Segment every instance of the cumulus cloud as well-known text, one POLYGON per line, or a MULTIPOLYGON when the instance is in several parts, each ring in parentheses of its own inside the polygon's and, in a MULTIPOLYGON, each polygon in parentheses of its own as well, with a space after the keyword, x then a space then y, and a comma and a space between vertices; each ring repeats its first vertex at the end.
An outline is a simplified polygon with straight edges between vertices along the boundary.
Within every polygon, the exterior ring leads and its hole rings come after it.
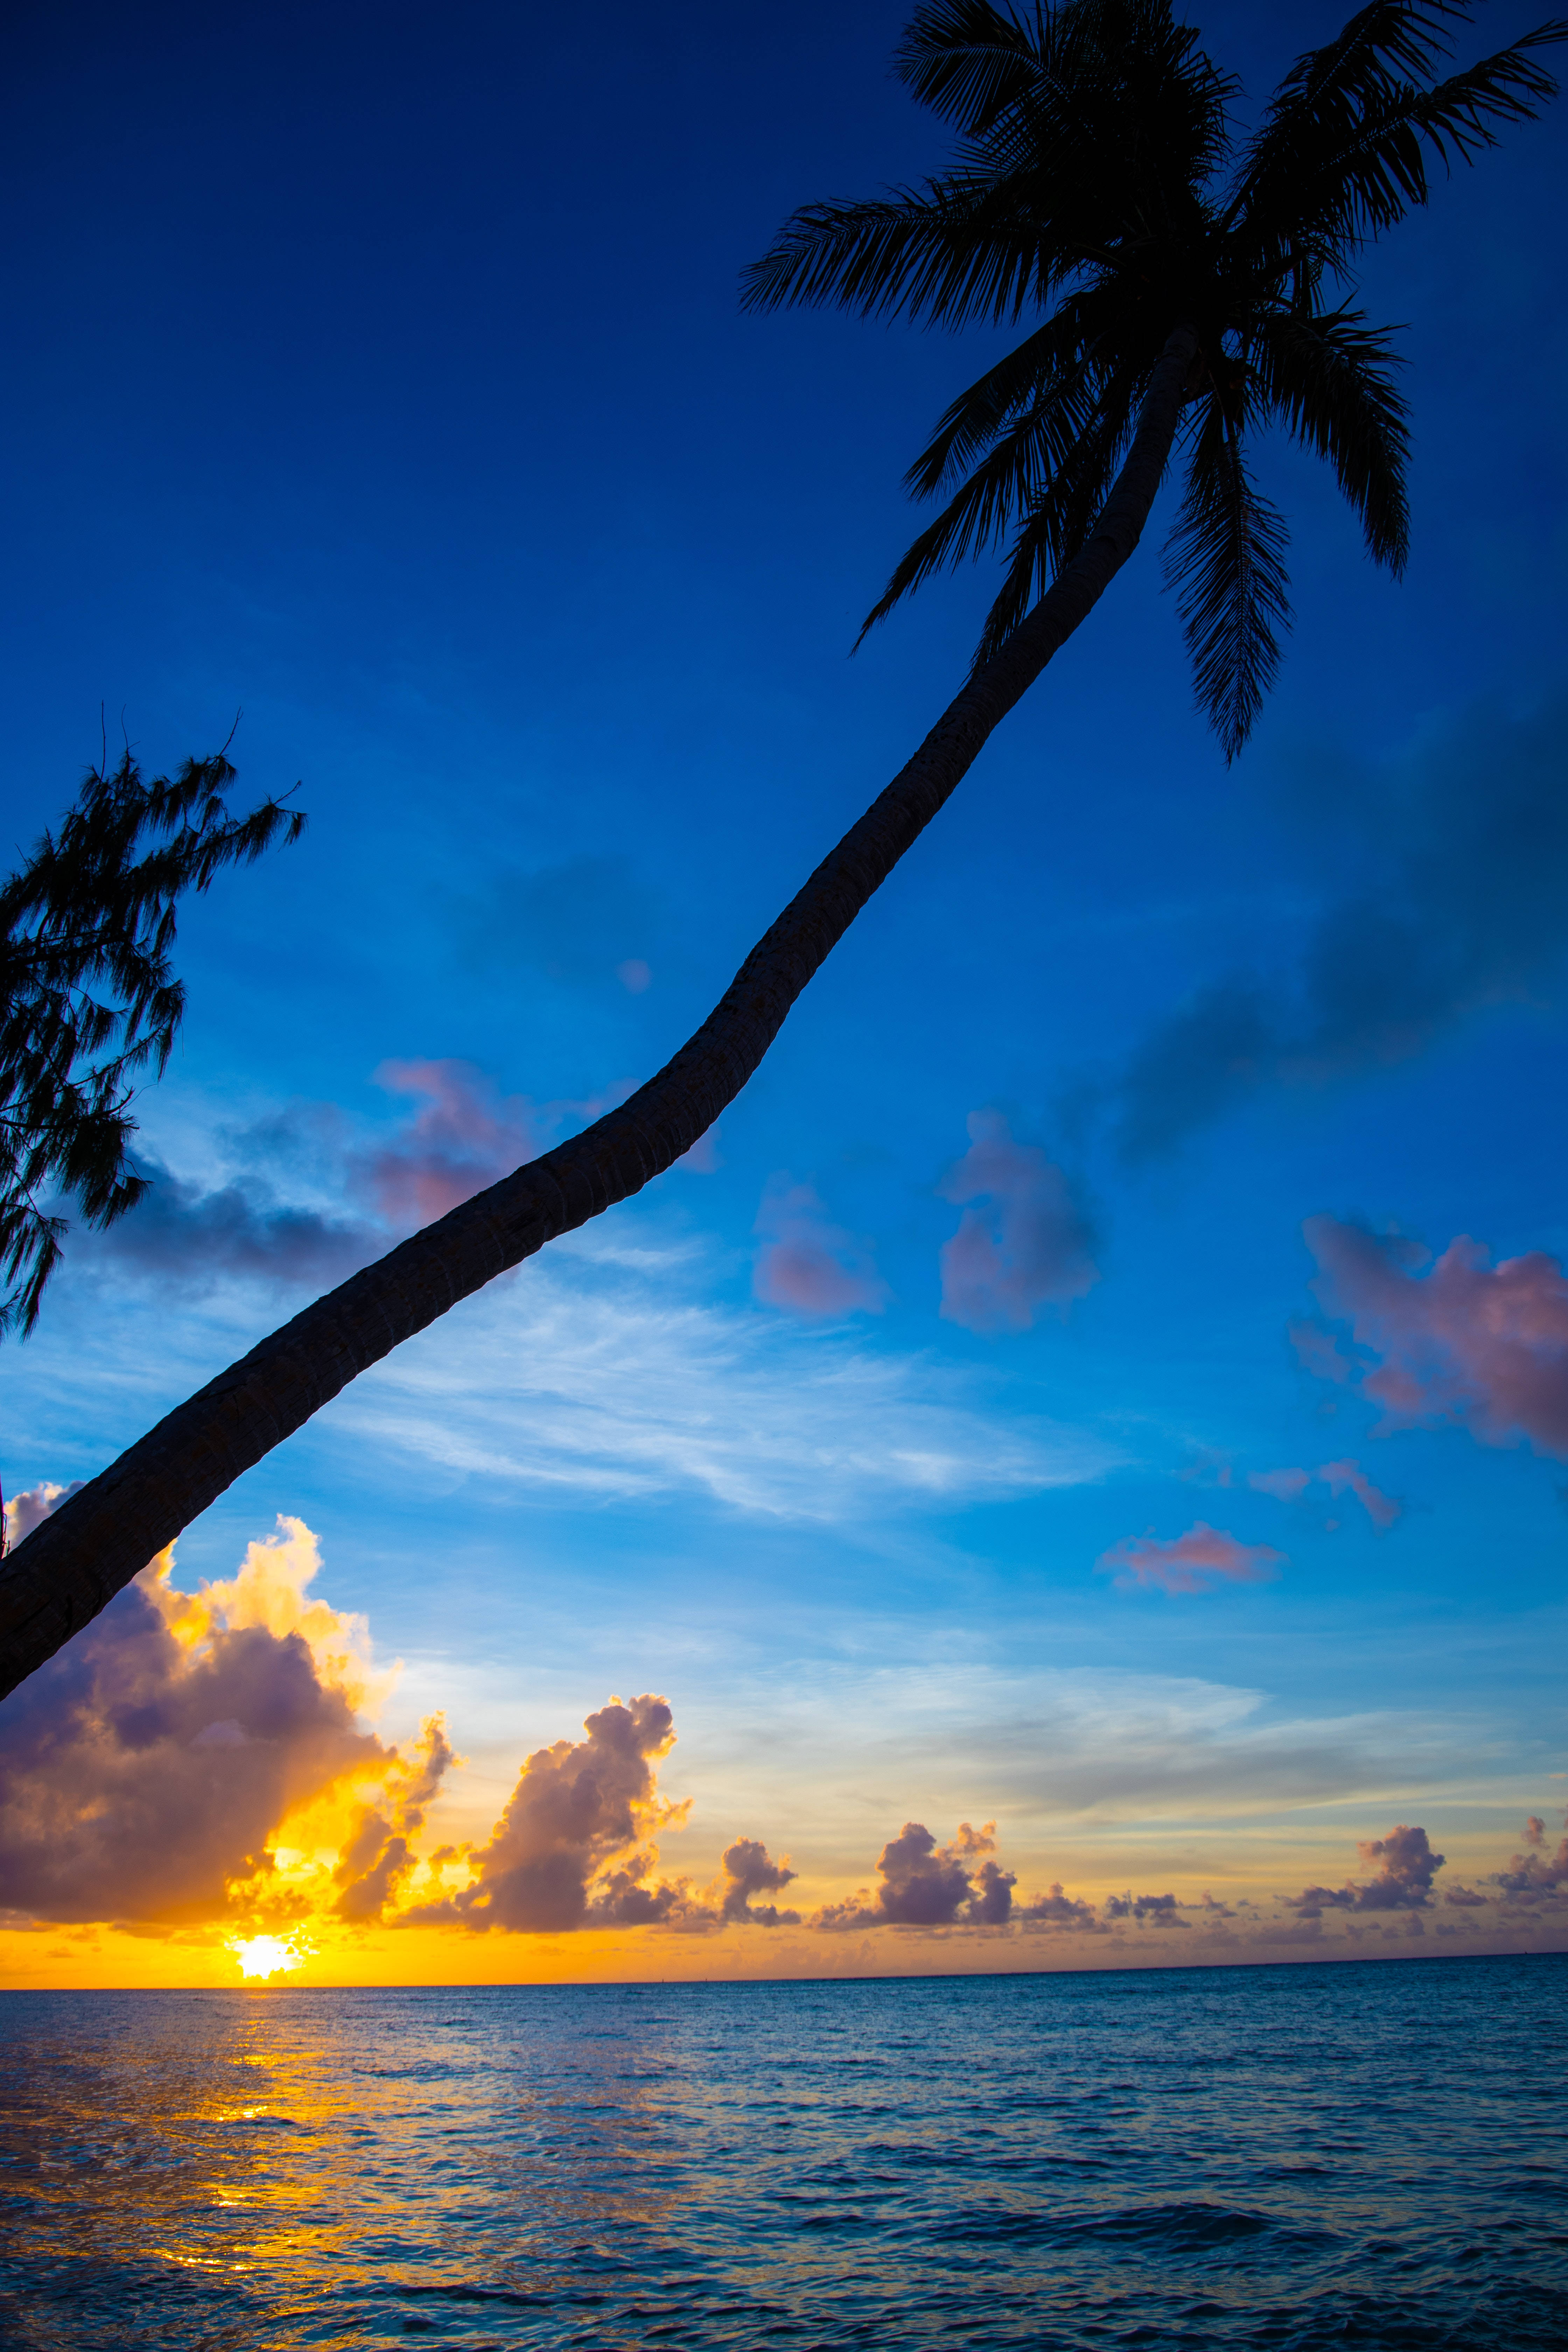
POLYGON ((1084 1899, 1067 1895, 1059 1880, 1051 1884, 1047 1893, 1016 1908, 1014 1916, 1026 1931, 1072 1932, 1103 1934, 1109 1931, 1099 1917, 1094 1906, 1084 1899))
POLYGON ((1309 1370, 1358 1387, 1383 1408, 1382 1431, 1442 1421, 1459 1423, 1486 1444, 1502 1446, 1527 1440, 1539 1454, 1568 1456, 1568 1283, 1557 1260, 1539 1251, 1492 1265, 1487 1248, 1464 1235, 1437 1256, 1409 1236, 1375 1234, 1359 1224, 1323 1215, 1309 1219, 1302 1231, 1319 1267, 1312 1286, 1329 1320, 1349 1327, 1350 1347, 1321 1325, 1293 1326, 1292 1337, 1309 1370))
POLYGON ((1337 778, 1313 780, 1313 808, 1331 803, 1337 844, 1363 832, 1363 873, 1355 888, 1320 910, 1293 973, 1274 979, 1241 970, 1224 974, 1154 1028, 1131 1057, 1118 1083, 1121 1146, 1133 1161, 1163 1152, 1268 1086, 1313 1085, 1394 1065, 1423 1051, 1436 1037, 1488 1007, 1536 997, 1553 977, 1568 941, 1568 804, 1561 787, 1568 736, 1568 698, 1522 719, 1479 708, 1382 774, 1356 775, 1347 761, 1337 778))
POLYGON ((1186 1929, 1189 1923, 1180 1916, 1180 1906, 1174 1893, 1133 1895, 1130 1891, 1126 1895, 1108 1897, 1103 1906, 1104 1916, 1110 1921, 1129 1919, 1167 1929, 1186 1929))
POLYGON ((942 1316, 976 1332, 1023 1331, 1048 1307, 1065 1312, 1071 1302, 1084 1296, 1100 1277, 1089 1253, 1093 1233, 1065 1174, 1039 1149, 1014 1142, 1007 1119, 995 1111, 978 1111, 969 1118, 970 1149, 946 1171, 937 1189, 942 1197, 964 1208, 957 1233, 941 1249, 942 1316))
POLYGON ((274 1848, 286 1817, 327 1801, 356 1811, 371 1788, 395 1806, 398 1789, 429 1784, 437 1746, 427 1727, 422 1760, 414 1766, 361 1725, 360 1710, 378 1694, 362 1623, 306 1594, 320 1564, 315 1539, 300 1520, 284 1518, 275 1538, 249 1546, 237 1576, 186 1596, 170 1585, 171 1555, 165 1553, 0 1708, 0 1905, 57 1921, 121 1920, 168 1925, 227 1918, 282 1898, 274 1848))
POLYGON ((752 1899, 760 1894, 778 1894, 798 1875, 784 1860, 772 1861, 764 1845, 756 1840, 742 1838, 731 1845, 722 1855, 722 1876, 718 1892, 718 1916, 725 1924, 746 1924, 771 1927, 800 1924, 799 1912, 781 1909, 773 1905, 760 1906, 752 1899))
POLYGON ((1568 1897, 1568 1835, 1563 1838, 1552 1853, 1546 1851, 1545 1823, 1540 1816, 1529 1816, 1523 1834, 1523 1852, 1513 1854, 1505 1869, 1496 1874, 1492 1882, 1512 1902, 1536 1902, 1544 1898, 1554 1904, 1568 1897))
POLYGON ((900 1835, 886 1844, 876 1866, 882 1882, 874 1895, 825 1907, 811 1923, 819 1929, 833 1930, 888 1925, 906 1927, 1005 1927, 1010 1919, 1016 1877, 994 1862, 995 1822, 987 1822, 978 1831, 964 1822, 951 1843, 941 1847, 924 1824, 907 1821, 900 1835))
POLYGON ((678 1887, 647 1884, 656 1856, 651 1836, 670 1814, 658 1801, 655 1765, 675 1743, 672 1712, 665 1699, 647 1693, 626 1705, 616 1700, 585 1719, 584 1741, 560 1740, 530 1755, 489 1843, 471 1854, 472 1882, 444 1901, 415 1908, 412 1922, 447 1922, 482 1932, 493 1927, 528 1932, 563 1932, 595 1925, 647 1924, 666 1918, 681 1899, 678 1887))
POLYGON ((1285 1563, 1286 1555, 1267 1545, 1246 1545, 1230 1534, 1199 1521, 1183 1536, 1161 1540, 1152 1534, 1122 1539, 1107 1550, 1096 1563, 1097 1572, 1112 1575, 1121 1589, 1152 1588, 1175 1595, 1207 1591, 1222 1581, 1251 1583, 1273 1580, 1285 1563))
POLYGON ((1430 1907, 1434 1877, 1445 1864, 1445 1856, 1433 1852, 1424 1827, 1396 1824, 1386 1838, 1359 1843, 1357 1850, 1364 1869, 1378 1865, 1373 1877, 1360 1882, 1353 1880, 1336 1889, 1311 1885, 1287 1906, 1305 1919, 1319 1919, 1326 1911, 1367 1912, 1417 1911, 1430 1907))
POLYGON ((46 1480, 34 1487, 22 1490, 4 1506, 5 1549, 8 1549, 32 1532, 62 1502, 79 1490, 86 1482, 79 1479, 64 1485, 46 1480))
POLYGON ((876 1269, 871 1245, 832 1223, 814 1188, 781 1174, 769 1181, 754 1228, 763 1240, 752 1277, 755 1295, 762 1302, 812 1318, 837 1318, 856 1312, 881 1313, 890 1294, 876 1269))

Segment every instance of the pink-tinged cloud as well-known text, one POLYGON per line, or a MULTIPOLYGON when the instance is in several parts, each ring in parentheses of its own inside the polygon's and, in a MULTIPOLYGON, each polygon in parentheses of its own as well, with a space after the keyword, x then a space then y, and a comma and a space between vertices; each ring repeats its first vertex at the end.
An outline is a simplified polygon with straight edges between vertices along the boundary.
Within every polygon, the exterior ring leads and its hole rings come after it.
POLYGON ((1380 1533, 1387 1530, 1403 1516, 1404 1505, 1398 1498, 1388 1496, 1373 1485, 1354 1461, 1347 1460, 1322 1465, 1315 1475, 1335 1496, 1349 1491, 1361 1503, 1373 1525, 1380 1533))
POLYGON ((1422 1245, 1403 1236, 1375 1234, 1355 1224, 1319 1215, 1302 1228, 1320 1269, 1312 1286, 1328 1317, 1348 1323, 1363 1359, 1357 1365, 1363 1391, 1384 1408, 1381 1432, 1420 1423, 1457 1422, 1485 1444, 1503 1446, 1525 1440, 1541 1454, 1568 1456, 1568 1283, 1558 1262, 1539 1251, 1492 1265, 1486 1246, 1460 1235, 1435 1261, 1422 1245))
POLYGON ((1319 1919, 1326 1909, 1361 1913, 1422 1910, 1430 1906, 1434 1876, 1445 1864, 1445 1856, 1433 1852, 1424 1827, 1397 1824, 1386 1838, 1359 1843, 1357 1851, 1364 1868, 1379 1865, 1372 1879, 1350 1882, 1337 1889, 1311 1885, 1287 1906, 1306 1919, 1319 1919))
POLYGON ((811 1318, 834 1318, 856 1312, 882 1313, 891 1294, 877 1272, 871 1245, 832 1223, 814 1189, 780 1174, 771 1181, 765 1192, 754 1230, 763 1238, 753 1273, 753 1293, 763 1303, 811 1318))
POLYGON ((1200 1521, 1181 1537, 1162 1540, 1151 1535, 1122 1539, 1100 1556, 1096 1571, 1112 1575, 1121 1589, 1160 1589, 1172 1595, 1208 1591, 1218 1582, 1255 1583, 1274 1580, 1287 1557, 1268 1545, 1246 1545, 1233 1536, 1200 1521))
POLYGON ((436 1220, 538 1154, 546 1147, 536 1107, 524 1096, 502 1097, 482 1072, 458 1059, 387 1061, 376 1071, 376 1083, 390 1092, 422 1099, 424 1105, 403 1135, 362 1162, 361 1175, 380 1214, 394 1226, 417 1228, 436 1220))
POLYGON ((942 1316, 976 1332, 1023 1331, 1048 1307, 1065 1312, 1073 1301, 1086 1295, 1100 1276, 1089 1253, 1092 1232, 1063 1171, 1038 1149, 1014 1142, 1007 1120, 998 1113, 982 1110, 968 1118, 971 1149, 947 1171, 937 1188, 942 1197, 964 1208, 958 1231, 941 1249, 942 1316))
POLYGON ((632 958, 616 964, 616 974, 629 994, 641 994, 650 987, 652 977, 651 970, 645 959, 632 958))
POLYGON ((1314 1483, 1323 1485, 1335 1497, 1348 1491, 1356 1497, 1379 1532, 1386 1531, 1404 1515, 1403 1502, 1380 1491, 1353 1459, 1327 1463, 1311 1471, 1297 1466, 1249 1474, 1247 1483, 1250 1488, 1289 1504, 1298 1501, 1314 1483))
POLYGON ((1247 1484, 1251 1489, 1267 1494, 1279 1500, 1289 1503, 1299 1499, 1310 1482, 1311 1473, 1301 1467, 1284 1467, 1276 1470, 1248 1474, 1247 1484))

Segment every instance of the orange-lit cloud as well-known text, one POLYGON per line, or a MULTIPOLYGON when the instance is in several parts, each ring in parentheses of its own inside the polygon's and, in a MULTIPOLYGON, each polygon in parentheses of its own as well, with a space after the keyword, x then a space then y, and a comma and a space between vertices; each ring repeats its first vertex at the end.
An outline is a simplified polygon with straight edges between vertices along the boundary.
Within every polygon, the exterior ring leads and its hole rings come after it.
MULTIPOLYGON (((13 1961, 39 1923, 77 1939, 109 1931, 121 1955, 158 1939, 179 1965, 262 1982, 301 1973, 404 1982, 455 1975, 712 1969, 813 1974, 841 1966, 906 1966, 914 1948, 940 1966, 1126 1965, 1172 1949, 1213 1960, 1377 1948, 1377 1938, 1464 1936, 1468 1948, 1531 1948, 1568 1907, 1568 1838, 1554 1847, 1538 1813, 1507 1864, 1452 1886, 1425 1827, 1405 1822, 1360 1843, 1360 1871, 1297 1894, 1215 1895, 1182 1885, 1024 1891, 994 1822, 962 1822, 946 1843, 913 1818, 882 1842, 868 1888, 845 1874, 813 1883, 752 1833, 731 1836, 710 1884, 664 1870, 659 1842, 683 1830, 690 1808, 658 1785, 676 1740, 671 1706, 655 1693, 610 1702, 587 1717, 581 1736, 532 1749, 487 1839, 453 1844, 440 1811, 458 1758, 440 1716, 395 1746, 373 1727, 396 1674, 376 1665, 365 1624, 314 1594, 320 1549, 302 1521, 282 1519, 274 1537, 250 1544, 235 1576, 181 1592, 166 1554, 0 1709, 0 1958, 37 1978, 43 1954, 13 1961)), ((47 1512, 58 1487, 15 1498, 13 1520, 47 1512)))

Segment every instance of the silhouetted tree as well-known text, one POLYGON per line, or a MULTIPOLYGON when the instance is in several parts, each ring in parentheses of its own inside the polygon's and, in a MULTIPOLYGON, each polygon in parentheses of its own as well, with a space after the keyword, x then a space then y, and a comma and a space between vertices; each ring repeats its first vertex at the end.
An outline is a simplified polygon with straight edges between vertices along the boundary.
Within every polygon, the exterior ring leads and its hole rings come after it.
POLYGON ((148 1187, 130 1163, 131 1103, 138 1079, 163 1075, 185 1010, 185 989, 172 970, 179 898, 205 892, 223 866, 253 861, 275 842, 297 839, 305 816, 270 799, 243 817, 232 816, 222 795, 237 772, 224 755, 185 761, 175 777, 144 781, 128 748, 117 767, 89 770, 74 805, 0 889, 0 1330, 32 1331, 68 1226, 60 1204, 73 1201, 88 1225, 104 1228, 132 1209, 148 1187))

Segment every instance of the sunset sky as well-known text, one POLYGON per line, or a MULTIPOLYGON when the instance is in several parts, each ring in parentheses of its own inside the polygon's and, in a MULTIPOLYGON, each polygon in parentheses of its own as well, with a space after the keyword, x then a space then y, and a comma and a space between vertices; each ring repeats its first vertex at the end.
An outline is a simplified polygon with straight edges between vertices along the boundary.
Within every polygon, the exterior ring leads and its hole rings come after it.
MULTIPOLYGON (((811 987, 757 1076, 687 1165, 481 1294, 364 1378, 231 1488, 153 1575, 0 1709, 0 1985, 237 1983, 236 1940, 276 1934, 308 1983, 849 1973, 1560 1948, 1568 1903, 1563 1687, 1568 1438, 1563 967, 1568 950, 1562 247, 1568 163, 1561 100, 1367 258, 1360 300, 1407 330, 1415 552, 1402 585, 1372 570, 1325 469, 1270 439, 1261 471, 1291 521, 1296 630, 1253 744, 1230 771, 1195 714, 1157 527, 811 987)), ((847 658, 860 620, 917 525, 901 473, 994 341, 738 307, 737 278, 794 206, 934 170, 945 133, 886 73, 906 0, 767 9, 258 0, 137 10, 32 0, 14 16, 5 109, 5 817, 20 855, 122 727, 150 772, 233 739, 242 798, 300 784, 308 833, 181 915, 190 1016, 167 1079, 139 1108, 153 1200, 107 1237, 74 1236, 36 1339, 0 1349, 0 1471, 8 1497, 81 1480, 319 1290, 640 1084, 700 1021, 787 896, 910 751, 966 671, 992 572, 937 583, 847 658)), ((1192 11, 1254 104, 1342 6, 1192 11)), ((1471 55, 1535 21, 1502 4, 1458 38, 1471 55)))

